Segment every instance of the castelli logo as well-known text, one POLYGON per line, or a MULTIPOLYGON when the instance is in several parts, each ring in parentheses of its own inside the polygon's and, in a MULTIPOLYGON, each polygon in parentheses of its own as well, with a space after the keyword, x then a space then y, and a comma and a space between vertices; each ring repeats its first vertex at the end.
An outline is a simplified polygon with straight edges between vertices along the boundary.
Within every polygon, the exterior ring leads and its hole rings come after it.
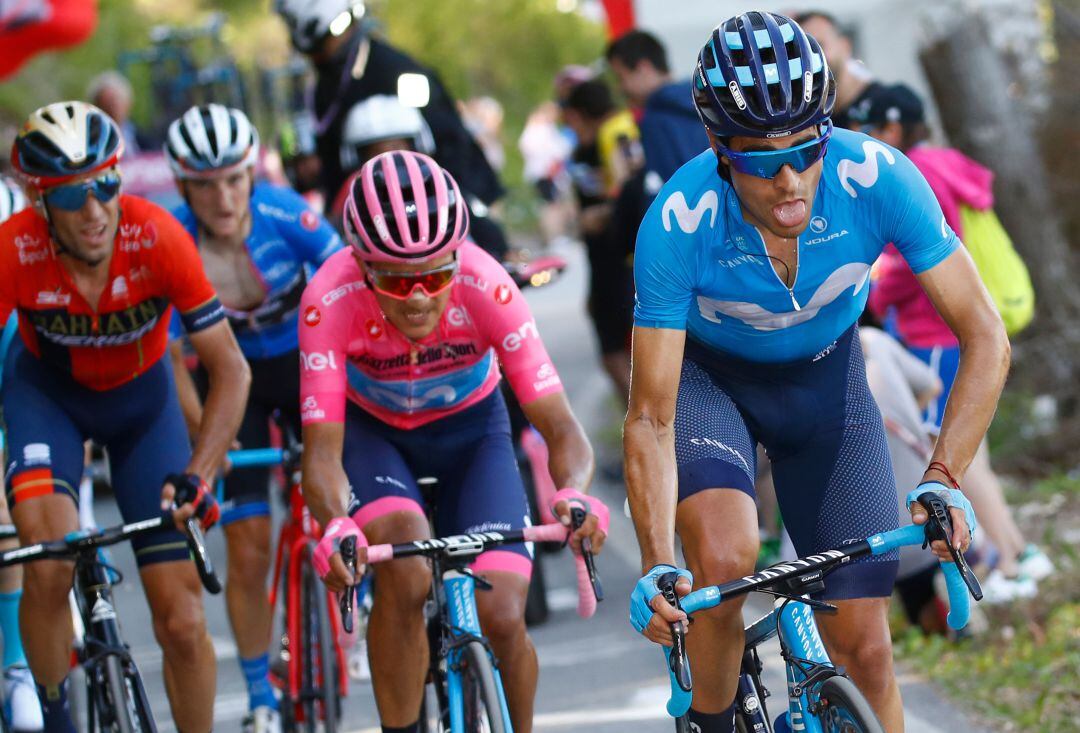
POLYGON ((305 310, 304 317, 304 321, 307 326, 316 326, 321 320, 321 313, 316 306, 310 306, 305 310))
POLYGON ((505 284, 500 284, 494 292, 495 301, 501 305, 509 303, 512 297, 512 291, 509 285, 505 284))
POLYGON ((319 223, 317 215, 313 212, 309 210, 304 210, 300 216, 300 223, 303 228, 309 231, 315 231, 317 228, 319 223))
POLYGON ((368 320, 366 324, 366 331, 371 338, 378 339, 383 333, 382 325, 374 320, 368 320))

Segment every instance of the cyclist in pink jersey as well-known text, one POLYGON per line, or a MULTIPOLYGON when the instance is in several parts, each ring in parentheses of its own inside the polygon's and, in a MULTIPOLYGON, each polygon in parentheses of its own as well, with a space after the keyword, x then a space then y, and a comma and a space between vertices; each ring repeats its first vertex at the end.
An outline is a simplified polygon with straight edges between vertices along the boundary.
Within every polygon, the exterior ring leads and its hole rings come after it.
MULTIPOLYGON (((589 507, 589 518, 571 541, 577 548, 586 536, 596 552, 606 538, 608 511, 599 500, 579 493, 589 484, 594 466, 592 449, 570 408, 526 302, 503 267, 467 239, 468 215, 456 182, 430 158, 415 152, 393 151, 374 157, 350 180, 343 225, 352 248, 331 256, 308 285, 301 303, 301 415, 304 427, 303 487, 307 504, 326 530, 316 555, 316 566, 328 587, 336 591, 355 581, 336 552, 341 539, 354 534, 362 544, 406 542, 431 536, 424 508, 431 503, 438 535, 509 529, 528 523, 529 510, 514 454, 506 408, 497 385, 502 369, 529 419, 549 444, 551 476, 562 489, 555 497, 553 511, 566 524, 571 500, 589 507), (432 476, 439 480, 434 495, 423 495, 415 479, 432 476)), ((384 731, 416 731, 427 666, 423 605, 432 578, 425 559, 409 559, 376 566, 375 595, 368 640, 375 694, 384 731)), ((515 731, 530 731, 538 670, 535 650, 525 630, 524 611, 531 566, 531 548, 514 546, 480 555, 472 566, 494 589, 477 597, 481 626, 499 660, 515 731)))

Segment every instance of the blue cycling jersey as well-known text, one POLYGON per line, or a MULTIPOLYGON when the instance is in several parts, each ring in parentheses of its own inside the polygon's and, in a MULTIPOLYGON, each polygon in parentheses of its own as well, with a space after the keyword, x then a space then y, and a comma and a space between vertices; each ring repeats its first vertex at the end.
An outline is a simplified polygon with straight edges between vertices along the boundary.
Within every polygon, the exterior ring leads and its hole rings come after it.
MULTIPOLYGON (((290 189, 259 182, 254 187, 251 199, 251 231, 245 242, 251 262, 266 291, 264 301, 249 312, 224 308, 242 351, 248 359, 264 359, 281 355, 298 348, 297 332, 299 303, 309 275, 305 265, 315 269, 342 246, 340 237, 324 219, 311 211, 304 199, 290 189)), ((186 203, 172 212, 198 243, 198 225, 193 212, 186 203)), ((182 334, 175 317, 170 330, 174 338, 182 334)))
POLYGON ((916 274, 928 270, 945 259, 960 245, 927 183, 902 152, 860 133, 837 129, 828 145, 808 227, 798 239, 798 272, 790 290, 777 275, 757 229, 745 221, 735 189, 718 175, 716 154, 709 149, 681 167, 664 186, 640 225, 635 254, 636 326, 686 330, 691 337, 714 350, 754 362, 784 362, 810 358, 824 350, 857 321, 867 302, 870 268, 888 242, 894 243, 916 274))

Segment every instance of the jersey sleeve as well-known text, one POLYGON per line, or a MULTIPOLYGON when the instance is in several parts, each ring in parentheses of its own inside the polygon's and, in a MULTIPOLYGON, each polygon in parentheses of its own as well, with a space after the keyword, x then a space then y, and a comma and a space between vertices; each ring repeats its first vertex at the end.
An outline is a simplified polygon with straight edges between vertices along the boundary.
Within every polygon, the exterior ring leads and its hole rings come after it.
POLYGON ((668 202, 677 197, 685 201, 680 191, 669 194, 667 190, 662 190, 647 212, 639 228, 634 258, 635 303, 634 322, 637 327, 685 329, 694 295, 694 278, 685 253, 674 239, 672 232, 666 230, 664 221, 668 202))
POLYGON ((296 254, 298 259, 317 268, 342 247, 342 242, 338 234, 325 219, 314 211, 300 195, 290 189, 282 188, 277 191, 280 201, 288 211, 295 212, 296 220, 290 223, 281 223, 282 234, 296 254))
POLYGON ((158 232, 158 243, 152 250, 158 260, 157 265, 161 268, 164 293, 179 313, 184 331, 189 334, 195 334, 216 324, 225 318, 225 314, 214 289, 206 275, 195 245, 190 235, 174 217, 159 208, 159 214, 153 220, 158 232))
MULTIPOLYGON (((919 274, 939 264, 961 245, 958 237, 947 223, 941 208, 929 184, 910 160, 897 150, 884 147, 896 160, 881 174, 888 177, 888 185, 878 187, 876 199, 879 209, 880 234, 884 242, 892 242, 904 257, 914 273, 919 274)), ((876 158, 883 166, 885 161, 876 158)))
POLYGON ((477 291, 466 303, 469 316, 489 345, 495 349, 503 373, 520 403, 527 404, 541 397, 562 392, 563 385, 540 336, 534 317, 521 292, 503 267, 486 253, 477 248, 471 260, 483 258, 482 277, 494 285, 493 290, 477 291))
POLYGON ((300 353, 300 402, 301 420, 304 425, 323 422, 344 422, 346 402, 348 346, 354 311, 348 297, 335 299, 322 297, 334 290, 337 283, 333 278, 321 277, 326 272, 320 272, 306 287, 301 299, 298 329, 298 341, 300 353))

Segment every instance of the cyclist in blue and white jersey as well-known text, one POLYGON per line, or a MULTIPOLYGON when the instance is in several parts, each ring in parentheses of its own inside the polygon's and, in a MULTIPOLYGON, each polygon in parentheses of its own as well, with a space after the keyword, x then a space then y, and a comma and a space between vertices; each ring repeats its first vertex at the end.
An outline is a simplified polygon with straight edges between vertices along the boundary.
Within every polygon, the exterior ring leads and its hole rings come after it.
MULTIPOLYGON (((33 678, 28 666, 19 629, 19 606, 22 595, 22 570, 18 565, 0 569, 0 638, 4 644, 2 657, 4 717, 9 727, 20 732, 42 730, 44 725, 41 709, 37 696, 33 678)), ((0 176, 0 224, 27 206, 27 200, 20 185, 13 180, 0 176)), ((18 331, 18 315, 13 313, 5 324, 0 341, 0 364, 5 359, 8 348, 18 331)), ((6 498, 0 494, 0 524, 10 525, 12 521, 6 498)), ((18 547, 18 541, 13 539, 0 543, 0 552, 18 547)), ((3 452, 4 436, 0 431, 0 456, 3 452)), ((0 469, 0 481, 4 475, 0 469)))
MULTIPOLYGON (((759 546, 753 494, 756 444, 763 443, 772 462, 779 504, 798 553, 806 555, 898 526, 896 495, 881 415, 869 394, 855 324, 866 302, 870 267, 888 242, 896 244, 962 345, 961 367, 932 459, 916 491, 939 490, 952 508, 956 546, 967 547, 975 519, 954 478, 962 476, 990 422, 1007 370, 1010 350, 1003 326, 972 262, 946 222, 927 183, 900 152, 866 136, 832 128, 829 118, 836 94, 828 65, 818 43, 786 16, 751 11, 718 25, 699 55, 694 80, 695 101, 711 147, 678 170, 659 193, 640 227, 635 264, 636 290, 632 388, 624 441, 629 496, 645 573, 631 597, 631 622, 653 642, 670 643, 670 624, 686 617, 657 596, 657 577, 676 570, 674 531, 681 537, 687 569, 679 571, 678 594, 752 573, 759 546)), ((903 711, 892 665, 887 609, 897 563, 895 554, 856 561, 828 576, 822 596, 839 606, 839 614, 817 619, 832 659, 847 668, 891 733, 903 730, 903 711)), ((698 660, 691 720, 703 733, 733 730, 733 701, 743 639, 740 603, 732 601, 699 616, 688 638, 690 656, 698 660)), ((926 520, 917 502, 912 509, 917 524, 926 520)), ((938 556, 949 557, 944 543, 935 543, 938 556)))
MULTIPOLYGON (((299 375, 301 358, 297 336, 300 300, 310 273, 342 246, 337 233, 292 190, 255 181, 254 168, 260 147, 257 131, 242 111, 214 104, 192 108, 170 125, 164 150, 186 203, 173 212, 195 239, 205 269, 218 294, 252 372, 252 390, 237 438, 244 447, 262 447, 269 443, 269 419, 276 410, 299 436, 299 375)), ((268 647, 271 631, 271 613, 265 588, 270 565, 271 524, 268 497, 268 470, 244 470, 226 476, 222 519, 228 550, 226 600, 240 660, 249 691, 251 713, 244 728, 259 733, 280 729, 277 705, 269 680, 268 647)), ((182 404, 198 406, 198 399, 189 394, 182 404)), ((198 414, 188 416, 189 425, 198 426, 198 414)))

